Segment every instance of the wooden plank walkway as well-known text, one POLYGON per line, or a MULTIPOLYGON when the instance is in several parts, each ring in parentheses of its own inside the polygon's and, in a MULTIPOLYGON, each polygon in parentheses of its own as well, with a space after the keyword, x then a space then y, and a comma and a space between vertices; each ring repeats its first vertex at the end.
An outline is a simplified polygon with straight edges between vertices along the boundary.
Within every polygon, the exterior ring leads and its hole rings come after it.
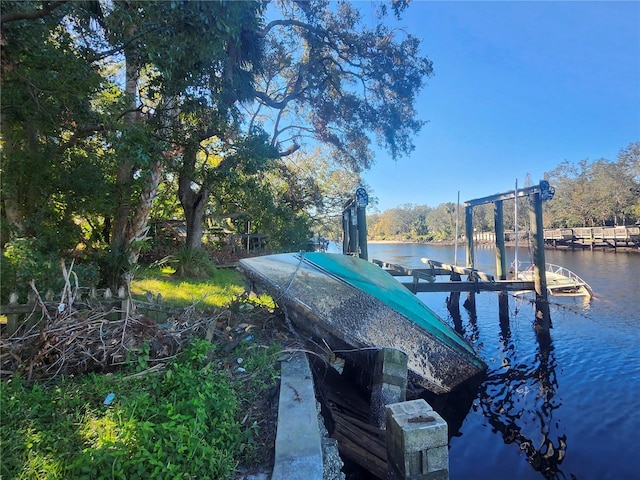
POLYGON ((488 291, 492 292, 534 290, 534 281, 508 280, 497 280, 491 275, 471 269, 438 262, 430 259, 422 259, 423 263, 427 263, 431 267, 422 269, 408 268, 374 259, 373 263, 381 267, 393 276, 412 277, 413 281, 399 281, 413 293, 424 292, 477 292, 488 291), (449 276, 453 273, 467 276, 467 280, 463 281, 447 280, 449 281, 435 280, 437 276, 449 276))
POLYGON ((592 247, 597 246, 616 247, 631 246, 640 247, 640 226, 624 226, 620 227, 584 227, 570 228, 544 229, 544 239, 545 243, 556 246, 559 245, 592 247))

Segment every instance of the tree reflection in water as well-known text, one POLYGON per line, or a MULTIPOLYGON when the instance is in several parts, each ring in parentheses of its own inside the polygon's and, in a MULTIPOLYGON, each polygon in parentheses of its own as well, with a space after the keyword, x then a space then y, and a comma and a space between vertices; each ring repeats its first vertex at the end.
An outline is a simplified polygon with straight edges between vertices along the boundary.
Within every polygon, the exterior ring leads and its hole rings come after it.
POLYGON ((566 435, 557 435, 559 421, 554 419, 554 412, 562 405, 555 397, 558 385, 556 375, 556 361, 552 342, 548 334, 538 335, 538 346, 533 363, 518 363, 516 350, 510 340, 510 333, 507 325, 502 324, 502 338, 504 358, 501 367, 489 372, 480 389, 479 397, 481 410, 494 431, 501 434, 506 444, 516 444, 525 455, 532 467, 547 479, 563 479, 567 477, 558 469, 565 456, 567 445, 566 435))
MULTIPOLYGON (((565 456, 567 445, 567 438, 565 434, 558 435, 560 421, 554 418, 554 412, 562 405, 555 397, 558 386, 556 375, 556 362, 552 341, 548 334, 537 334, 537 347, 534 359, 523 362, 518 360, 518 352, 511 339, 510 323, 508 314, 500 316, 500 341, 502 345, 503 360, 500 366, 489 370, 478 390, 479 407, 494 431, 501 434, 505 444, 515 444, 525 454, 530 465, 546 479, 554 480, 568 477, 559 468, 565 456)), ((475 312, 468 308, 469 320, 468 330, 463 329, 461 314, 450 309, 455 329, 459 333, 471 341, 476 341, 479 336, 475 312)), ((450 415, 443 415, 447 421, 451 419, 459 429, 463 420, 450 415)), ((456 427, 451 434, 456 435, 460 433, 456 427)), ((576 478, 573 474, 569 478, 576 478)))

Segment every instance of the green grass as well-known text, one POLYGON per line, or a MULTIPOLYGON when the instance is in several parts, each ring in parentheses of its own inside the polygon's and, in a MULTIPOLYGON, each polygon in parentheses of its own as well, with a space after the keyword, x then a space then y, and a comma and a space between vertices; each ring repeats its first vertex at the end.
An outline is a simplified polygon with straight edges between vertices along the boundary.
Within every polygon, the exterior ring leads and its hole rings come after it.
POLYGON ((19 479, 48 479, 229 478, 235 470, 240 460, 251 454, 259 432, 254 425, 241 425, 244 411, 241 407, 245 391, 251 391, 254 398, 261 395, 276 382, 274 366, 277 352, 274 348, 246 348, 243 352, 247 366, 255 368, 256 375, 243 379, 233 378, 215 362, 217 346, 199 339, 193 343, 168 365, 164 374, 125 379, 124 374, 108 375, 87 374, 74 378, 62 378, 53 383, 26 385, 19 379, 1 382, 2 423, 0 429, 2 463, 0 477, 19 479), (115 401, 106 407, 103 402, 108 393, 115 393, 115 401))
POLYGON ((160 293, 165 304, 177 307, 186 307, 197 303, 198 308, 227 306, 244 292, 242 276, 237 271, 230 269, 217 269, 209 279, 187 279, 175 277, 172 269, 167 268, 161 269, 157 268, 138 271, 131 284, 131 294, 138 299, 144 299, 147 291, 152 293, 155 298, 160 293))
MULTIPOLYGON (((138 359, 125 370, 110 374, 86 374, 30 384, 17 377, 0 382, 0 479, 147 479, 230 478, 239 464, 250 465, 263 464, 270 448, 264 444, 267 408, 260 414, 260 407, 277 381, 277 361, 281 346, 253 341, 241 342, 233 351, 225 352, 221 345, 197 339, 169 363, 162 373, 127 378, 131 373, 144 371, 148 364, 148 350, 138 352, 138 359), (108 406, 103 403, 109 393, 115 393, 115 401, 108 406), (239 357, 243 357, 242 372, 237 366, 239 357)), ((235 270, 217 269, 211 278, 194 280, 176 279, 170 271, 154 270, 139 271, 131 286, 133 295, 144 297, 145 291, 163 295, 166 304, 173 306, 189 306, 198 301, 197 310, 230 305, 244 293, 242 278, 235 270)), ((257 303, 274 305, 270 297, 263 297, 257 303)))

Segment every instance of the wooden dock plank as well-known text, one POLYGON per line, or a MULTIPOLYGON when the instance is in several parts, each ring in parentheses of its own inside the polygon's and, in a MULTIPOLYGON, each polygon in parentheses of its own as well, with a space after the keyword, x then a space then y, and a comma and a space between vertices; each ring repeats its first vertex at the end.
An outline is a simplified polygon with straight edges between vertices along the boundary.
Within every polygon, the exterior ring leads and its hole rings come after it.
POLYGON ((475 278, 490 282, 495 281, 494 276, 470 268, 447 264, 426 258, 421 258, 421 262, 447 271, 457 273, 461 275, 465 275, 471 278, 475 278))
POLYGON ((394 276, 401 276, 414 277, 412 282, 401 281, 400 283, 414 293, 423 292, 477 292, 488 291, 492 292, 534 290, 535 286, 533 281, 510 280, 496 280, 494 276, 468 268, 443 263, 422 257, 421 262, 428 264, 432 268, 422 269, 406 268, 402 266, 375 259, 371 261, 381 267, 394 276), (469 276, 473 281, 435 281, 435 276, 448 276, 453 273, 469 276), (428 282, 419 282, 424 278, 428 282))
POLYGON ((393 264, 379 260, 374 259, 372 262, 386 270, 392 275, 397 276, 410 276, 431 282, 435 281, 435 275, 442 275, 448 273, 441 269, 434 270, 432 269, 420 269, 408 268, 395 264, 393 264))
POLYGON ((400 282, 406 287, 413 292, 477 292, 488 291, 492 292, 509 291, 535 290, 534 281, 497 280, 493 282, 455 281, 440 281, 432 283, 423 283, 415 284, 411 282, 400 282))

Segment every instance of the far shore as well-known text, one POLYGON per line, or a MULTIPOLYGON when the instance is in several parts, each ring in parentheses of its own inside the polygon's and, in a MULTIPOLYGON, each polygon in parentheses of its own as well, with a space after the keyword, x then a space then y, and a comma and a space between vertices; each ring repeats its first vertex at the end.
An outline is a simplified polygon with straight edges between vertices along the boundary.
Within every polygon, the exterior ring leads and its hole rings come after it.
MULTIPOLYGON (((436 246, 455 246, 455 241, 438 241, 400 240, 367 240, 367 244, 412 244, 436 246)), ((617 252, 640 253, 640 248, 631 246, 617 246, 616 248, 599 245, 594 248, 594 250, 617 252)), ((545 244, 545 249, 552 250, 572 250, 571 246, 561 246, 553 247, 545 244)), ((488 241, 477 241, 473 243, 477 246, 494 246, 496 242, 488 241)), ((505 246, 511 247, 515 247, 515 241, 505 241, 505 246)), ((575 247, 573 250, 588 250, 590 247, 575 247)), ((527 240, 519 243, 520 248, 528 245, 527 240)), ((465 241, 461 240, 457 244, 462 247, 466 247, 465 241)))
MULTIPOLYGON (((419 244, 437 246, 454 246, 455 242, 451 240, 447 241, 431 241, 409 240, 367 240, 367 244, 419 244)), ((476 241, 475 244, 478 245, 491 245, 495 243, 488 241, 476 241)), ((506 241, 505 244, 507 246, 515 246, 515 242, 511 241, 506 241)), ((459 246, 464 246, 466 241, 460 240, 458 243, 459 246)))

